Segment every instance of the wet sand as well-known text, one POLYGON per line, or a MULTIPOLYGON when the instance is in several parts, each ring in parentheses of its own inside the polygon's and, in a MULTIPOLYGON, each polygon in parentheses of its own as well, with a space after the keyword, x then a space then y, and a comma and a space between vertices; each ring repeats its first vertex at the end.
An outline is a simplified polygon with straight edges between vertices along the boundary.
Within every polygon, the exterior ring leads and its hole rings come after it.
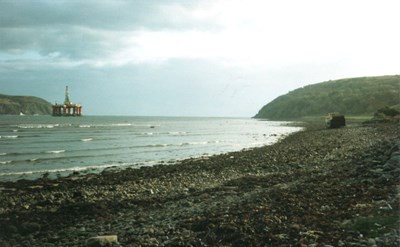
POLYGON ((323 125, 306 124, 306 130, 293 134, 274 145, 197 159, 188 159, 175 164, 161 164, 156 166, 118 171, 105 171, 100 174, 76 175, 54 180, 44 178, 33 181, 20 181, 13 183, 0 183, 0 246, 103 246, 169 246, 399 246, 399 182, 400 174, 399 127, 395 124, 354 125, 339 129, 325 129, 323 125), (105 238, 90 238, 98 236, 110 236, 105 238))

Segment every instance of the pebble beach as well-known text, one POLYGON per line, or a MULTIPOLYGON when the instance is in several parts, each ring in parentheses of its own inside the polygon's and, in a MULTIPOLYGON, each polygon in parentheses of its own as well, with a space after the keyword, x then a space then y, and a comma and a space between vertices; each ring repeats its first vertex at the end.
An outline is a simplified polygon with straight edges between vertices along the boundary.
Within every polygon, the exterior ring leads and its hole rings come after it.
POLYGON ((399 224, 400 132, 397 123, 373 124, 354 124, 340 129, 327 129, 321 124, 306 123, 304 130, 290 135, 273 145, 206 157, 182 160, 175 164, 159 164, 154 166, 119 170, 108 169, 99 174, 75 174, 65 178, 51 179, 45 177, 32 181, 0 182, 0 247, 13 246, 322 246, 400 246, 399 224))

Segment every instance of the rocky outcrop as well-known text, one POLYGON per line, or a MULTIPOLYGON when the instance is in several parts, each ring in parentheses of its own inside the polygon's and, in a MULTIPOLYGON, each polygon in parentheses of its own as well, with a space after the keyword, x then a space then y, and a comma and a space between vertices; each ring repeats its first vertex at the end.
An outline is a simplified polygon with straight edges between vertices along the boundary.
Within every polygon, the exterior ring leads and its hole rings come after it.
POLYGON ((389 122, 400 123, 400 111, 392 107, 388 107, 386 106, 376 111, 376 112, 371 120, 366 121, 366 123, 389 122))

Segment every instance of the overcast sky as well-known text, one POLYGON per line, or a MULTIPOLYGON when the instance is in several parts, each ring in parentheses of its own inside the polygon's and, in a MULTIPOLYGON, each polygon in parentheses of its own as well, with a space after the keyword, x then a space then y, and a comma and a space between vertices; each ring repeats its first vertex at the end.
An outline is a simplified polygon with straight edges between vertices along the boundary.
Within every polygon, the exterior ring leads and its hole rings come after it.
POLYGON ((111 1, 102 0, 78 1, 0 0, 0 93, 15 95, 31 95, 41 97, 51 102, 63 102, 65 85, 70 86, 70 100, 84 105, 84 113, 88 115, 227 116, 251 117, 255 115, 262 106, 279 96, 302 86, 329 80, 352 77, 400 74, 400 13, 400 1, 340 0, 329 1, 313 0, 281 0, 277 1, 261 0, 212 0, 208 1, 172 0, 153 1, 149 0, 111 1))

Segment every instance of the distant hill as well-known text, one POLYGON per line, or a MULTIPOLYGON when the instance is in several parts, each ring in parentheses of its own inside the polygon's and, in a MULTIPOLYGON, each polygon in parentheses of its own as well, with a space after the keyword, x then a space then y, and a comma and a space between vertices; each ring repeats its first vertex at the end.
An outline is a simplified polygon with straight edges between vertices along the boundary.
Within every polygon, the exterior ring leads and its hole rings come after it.
POLYGON ((0 114, 14 115, 18 115, 21 113, 28 115, 38 114, 41 115, 48 115, 52 112, 51 108, 51 104, 45 100, 37 97, 29 96, 12 96, 0 94, 0 114))
POLYGON ((346 115, 373 115, 377 110, 386 106, 395 106, 400 104, 400 75, 392 76, 368 77, 344 79, 324 82, 303 87, 290 92, 277 98, 263 107, 256 115, 255 118, 264 118, 273 120, 288 119, 293 119, 308 116, 323 116, 330 112, 338 112, 346 115))

